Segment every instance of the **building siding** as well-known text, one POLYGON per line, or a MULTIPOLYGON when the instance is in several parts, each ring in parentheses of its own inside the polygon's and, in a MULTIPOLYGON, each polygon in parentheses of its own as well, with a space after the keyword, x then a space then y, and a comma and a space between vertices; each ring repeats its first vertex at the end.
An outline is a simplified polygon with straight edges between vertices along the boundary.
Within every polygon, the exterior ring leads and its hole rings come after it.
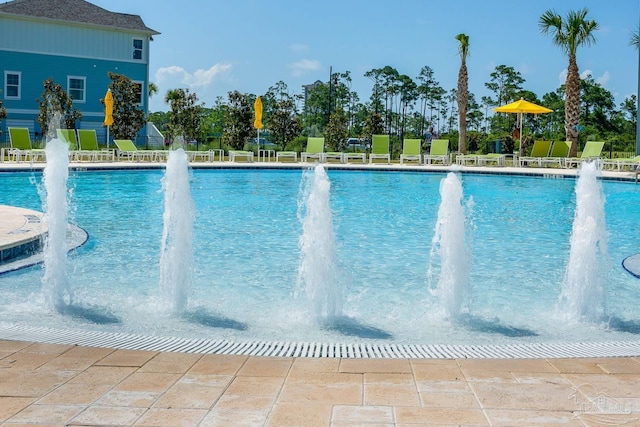
POLYGON ((0 17, 0 50, 44 54, 52 54, 72 57, 122 61, 143 64, 148 64, 149 52, 149 35, 119 30, 113 30, 77 25, 63 25, 58 23, 38 21, 25 19, 10 19, 6 17, 0 17), (133 60, 133 38, 141 39, 143 43, 143 55, 141 60, 133 60))
MULTIPOLYGON (((74 101, 74 106, 84 115, 77 128, 103 129, 104 107, 100 101, 104 96, 111 81, 108 76, 109 72, 126 76, 135 82, 142 83, 143 97, 142 109, 147 112, 148 63, 151 35, 157 33, 153 31, 130 30, 75 22, 66 22, 23 16, 0 14, 0 98, 7 110, 7 118, 0 123, 0 146, 7 144, 7 126, 27 126, 36 140, 42 135, 37 119, 44 80, 51 78, 69 93, 68 77, 73 76, 85 80, 85 102, 74 101), (5 71, 20 72, 20 99, 5 98, 5 71), (142 59, 133 59, 134 39, 142 40, 142 59)), ((145 127, 138 136, 139 142, 145 139, 145 127)), ((100 137, 105 133, 98 131, 100 137)))

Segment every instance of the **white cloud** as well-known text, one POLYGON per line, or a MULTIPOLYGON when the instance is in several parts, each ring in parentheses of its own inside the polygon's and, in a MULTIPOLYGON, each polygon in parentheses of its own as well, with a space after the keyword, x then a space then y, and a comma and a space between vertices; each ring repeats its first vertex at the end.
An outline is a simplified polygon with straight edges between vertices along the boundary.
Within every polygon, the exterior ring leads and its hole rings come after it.
POLYGON ((192 93, 196 93, 200 101, 211 101, 208 89, 212 87, 214 83, 223 79, 226 81, 231 78, 230 73, 233 67, 229 64, 215 64, 208 69, 198 69, 191 73, 182 67, 176 65, 160 68, 155 72, 153 83, 155 83, 158 89, 158 94, 150 98, 150 111, 166 111, 168 107, 164 102, 165 94, 170 90, 182 88, 189 89, 192 93))
POLYGON ((287 66, 292 70, 292 74, 295 78, 314 71, 320 69, 320 62, 316 60, 303 59, 287 66))
POLYGON ((191 73, 179 66, 171 66, 158 69, 155 74, 156 84, 159 87, 165 86, 165 84, 179 84, 179 86, 185 86, 190 89, 206 87, 210 85, 218 75, 228 73, 231 69, 231 64, 215 64, 206 70, 199 69, 191 73))
POLYGON ((597 83, 602 84, 600 85, 605 86, 608 82, 610 79, 610 73, 607 71, 605 71, 601 76, 596 79, 597 83))
POLYGON ((289 48, 292 52, 299 53, 308 51, 309 49, 308 45, 302 44, 293 44, 289 46, 289 48))
POLYGON ((558 75, 560 85, 565 84, 568 73, 567 69, 563 69, 559 74, 559 77, 558 75))
POLYGON ((581 74, 580 72, 580 79, 584 80, 585 79, 589 77, 589 76, 593 77, 593 73, 592 70, 586 69, 588 70, 584 70, 581 74))

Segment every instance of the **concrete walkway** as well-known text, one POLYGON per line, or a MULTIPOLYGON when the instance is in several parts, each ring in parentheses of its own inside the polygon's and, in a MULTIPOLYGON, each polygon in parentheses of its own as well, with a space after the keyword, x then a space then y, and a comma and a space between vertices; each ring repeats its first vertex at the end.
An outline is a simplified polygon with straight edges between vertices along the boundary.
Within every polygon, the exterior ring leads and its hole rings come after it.
POLYGON ((206 355, 136 351, 0 340, 0 422, 6 426, 43 424, 53 426, 117 425, 122 426, 320 426, 327 427, 364 426, 422 426, 445 425, 485 426, 547 426, 640 425, 640 358, 590 359, 508 359, 504 360, 273 358, 227 355, 206 355))

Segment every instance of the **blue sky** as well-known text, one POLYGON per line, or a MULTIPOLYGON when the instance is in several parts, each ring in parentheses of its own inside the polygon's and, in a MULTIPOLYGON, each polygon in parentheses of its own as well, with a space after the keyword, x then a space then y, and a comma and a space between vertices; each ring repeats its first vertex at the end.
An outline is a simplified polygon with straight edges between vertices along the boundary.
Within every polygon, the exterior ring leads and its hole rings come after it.
POLYGON ((631 94, 638 93, 638 52, 629 45, 631 33, 637 29, 640 18, 640 0, 545 0, 529 1, 481 0, 435 1, 413 0, 378 1, 328 0, 321 2, 308 2, 297 0, 242 0, 205 2, 193 0, 91 0, 94 4, 112 11, 140 15, 146 24, 160 33, 151 44, 150 78, 159 88, 159 94, 150 100, 150 111, 168 110, 163 100, 167 90, 186 87, 208 106, 212 106, 216 98, 233 90, 261 95, 279 81, 285 82, 291 93, 302 93, 302 85, 318 80, 327 81, 331 65, 334 72, 351 71, 352 89, 358 92, 362 102, 367 101, 371 92, 371 81, 364 76, 365 71, 389 65, 415 79, 424 65, 430 66, 441 86, 447 90, 455 88, 460 61, 457 52, 456 34, 464 33, 470 36, 469 87, 478 100, 489 93, 484 86, 496 66, 502 64, 513 67, 525 78, 524 88, 535 92, 539 97, 558 88, 564 81, 567 59, 563 52, 552 44, 551 37, 541 35, 537 20, 548 9, 554 9, 564 17, 567 11, 588 7, 590 17, 600 24, 595 46, 579 48, 578 63, 581 73, 589 73, 616 97, 617 104, 631 94))

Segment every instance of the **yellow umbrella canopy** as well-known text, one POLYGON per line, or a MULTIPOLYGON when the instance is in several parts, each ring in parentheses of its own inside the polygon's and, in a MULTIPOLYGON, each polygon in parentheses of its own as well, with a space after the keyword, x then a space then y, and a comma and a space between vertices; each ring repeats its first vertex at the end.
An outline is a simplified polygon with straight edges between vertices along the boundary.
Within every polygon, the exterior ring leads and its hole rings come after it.
POLYGON ((547 108, 525 100, 521 98, 520 100, 496 108, 493 110, 497 112, 512 113, 543 114, 552 112, 553 110, 547 108))
POLYGON ((109 126, 113 125, 113 102, 114 104, 112 92, 109 88, 104 98, 105 112, 104 124, 105 126, 109 126))
POLYGON ((255 101, 254 104, 255 117, 254 126, 257 129, 261 129, 263 128, 262 119, 262 112, 263 108, 261 98, 258 96, 255 101))
POLYGON ((522 98, 519 100, 493 109, 496 112, 511 113, 518 114, 519 128, 520 149, 522 149, 522 114, 543 114, 553 112, 553 110, 547 108, 531 102, 525 100, 522 98))

